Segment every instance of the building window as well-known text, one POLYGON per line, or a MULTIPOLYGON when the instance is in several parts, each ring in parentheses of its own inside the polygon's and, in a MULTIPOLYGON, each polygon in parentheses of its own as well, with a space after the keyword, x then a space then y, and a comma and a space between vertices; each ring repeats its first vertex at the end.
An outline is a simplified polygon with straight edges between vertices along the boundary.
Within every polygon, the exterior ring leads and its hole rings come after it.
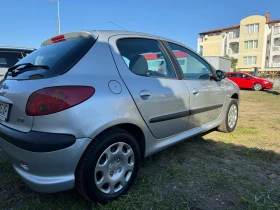
POLYGON ((250 41, 245 41, 244 44, 244 49, 257 49, 258 47, 258 40, 248 40, 250 41))
POLYGON ((239 38, 239 30, 234 30, 234 31, 230 33, 230 39, 239 38))
POLYGON ((200 55, 203 55, 203 46, 200 46, 200 50, 199 51, 200 55))
POLYGON ((259 24, 249 24, 245 26, 245 33, 252 33, 259 32, 259 24))
POLYGON ((256 64, 257 58, 256 56, 246 56, 248 57, 243 57, 243 65, 249 65, 256 64))

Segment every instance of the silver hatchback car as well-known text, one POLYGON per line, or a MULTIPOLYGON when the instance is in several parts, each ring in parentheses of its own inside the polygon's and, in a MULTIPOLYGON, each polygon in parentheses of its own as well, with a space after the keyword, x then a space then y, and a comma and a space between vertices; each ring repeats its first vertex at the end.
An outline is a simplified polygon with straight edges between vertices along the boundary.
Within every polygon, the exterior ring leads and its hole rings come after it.
POLYGON ((44 41, 41 47, 24 58, 8 70, 4 78, 1 82, 0 99, 0 148, 11 161, 15 170, 29 187, 38 192, 51 193, 75 188, 86 198, 94 202, 105 203, 126 193, 136 178, 141 159, 193 136, 216 128, 223 132, 232 132, 235 128, 238 116, 239 89, 235 83, 225 79, 225 72, 215 69, 199 55, 187 47, 173 40, 141 33, 118 31, 80 31, 57 36, 44 41))

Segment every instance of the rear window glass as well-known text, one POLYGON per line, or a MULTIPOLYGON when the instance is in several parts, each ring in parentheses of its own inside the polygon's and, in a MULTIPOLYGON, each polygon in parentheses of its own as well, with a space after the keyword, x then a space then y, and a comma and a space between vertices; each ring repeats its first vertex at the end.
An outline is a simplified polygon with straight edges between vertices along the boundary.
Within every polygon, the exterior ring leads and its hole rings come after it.
POLYGON ((7 79, 37 79, 54 77, 65 73, 72 67, 81 59, 94 43, 94 38, 79 38, 75 39, 71 39, 66 41, 56 43, 41 47, 28 55, 18 62, 17 64, 24 63, 31 63, 35 65, 45 65, 50 68, 47 70, 42 68, 38 68, 34 67, 22 70, 18 70, 23 72, 14 77, 8 75, 7 79))
POLYGON ((12 52, 6 51, 8 52, 3 51, 5 52, 0 52, 0 69, 1 67, 4 68, 8 68, 12 66, 24 57, 22 55, 20 52, 12 52))

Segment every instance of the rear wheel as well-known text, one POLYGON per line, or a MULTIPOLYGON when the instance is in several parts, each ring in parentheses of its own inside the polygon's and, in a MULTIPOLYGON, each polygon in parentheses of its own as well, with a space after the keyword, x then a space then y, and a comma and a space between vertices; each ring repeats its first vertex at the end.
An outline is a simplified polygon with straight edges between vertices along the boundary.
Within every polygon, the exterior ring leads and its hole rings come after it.
POLYGON ((225 118, 223 122, 218 128, 219 131, 228 133, 233 131, 235 128, 237 123, 238 117, 238 103, 236 99, 232 99, 230 103, 229 104, 225 118))
POLYGON ((260 83, 255 83, 257 84, 254 84, 253 88, 255 91, 259 91, 262 90, 263 87, 262 86, 260 83))
POLYGON ((99 137, 95 139, 86 151, 79 163, 76 173, 76 187, 81 194, 90 201, 104 204, 119 197, 120 196, 126 193, 133 183, 137 175, 140 163, 140 152, 139 147, 134 137, 129 133, 121 129, 113 129, 100 135, 99 137))

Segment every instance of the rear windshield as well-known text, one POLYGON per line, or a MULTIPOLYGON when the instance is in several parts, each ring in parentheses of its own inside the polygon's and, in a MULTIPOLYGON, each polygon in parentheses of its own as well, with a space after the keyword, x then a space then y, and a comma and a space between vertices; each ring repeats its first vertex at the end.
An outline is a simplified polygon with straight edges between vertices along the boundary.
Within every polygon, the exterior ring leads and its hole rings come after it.
POLYGON ((38 68, 34 67, 22 70, 18 70, 22 72, 15 77, 13 77, 8 74, 7 79, 14 79, 18 80, 25 79, 38 79, 54 77, 63 74, 69 70, 84 56, 94 43, 96 39, 92 38, 80 38, 72 39, 65 41, 59 42, 42 47, 36 50, 25 57, 15 64, 27 63, 31 63, 35 65, 45 65, 49 67, 49 69, 38 68))

